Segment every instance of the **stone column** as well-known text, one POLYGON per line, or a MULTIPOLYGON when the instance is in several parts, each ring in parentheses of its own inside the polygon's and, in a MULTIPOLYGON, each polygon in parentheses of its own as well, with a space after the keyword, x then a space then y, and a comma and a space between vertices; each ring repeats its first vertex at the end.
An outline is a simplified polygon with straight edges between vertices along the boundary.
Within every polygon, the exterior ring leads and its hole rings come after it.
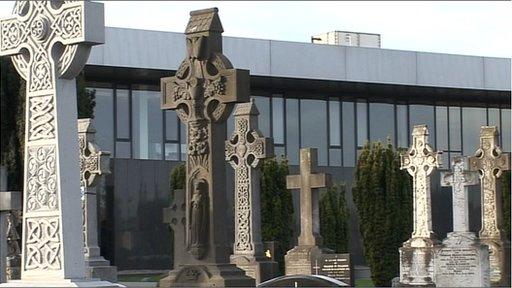
POLYGON ((400 281, 401 285, 409 285, 430 286, 434 286, 434 260, 437 242, 432 229, 431 206, 430 175, 434 169, 441 166, 441 162, 440 158, 441 152, 435 152, 428 143, 428 130, 426 125, 416 125, 412 131, 413 141, 412 145, 407 152, 401 155, 401 169, 406 169, 413 178, 413 230, 411 238, 405 242, 399 251, 400 255, 400 281))
POLYGON ((258 129, 258 117, 259 113, 253 101, 246 103, 238 104, 234 113, 235 130, 230 140, 226 141, 226 159, 231 165, 235 171, 235 242, 233 246, 234 251, 230 258, 231 262, 246 271, 247 275, 255 279, 257 284, 273 278, 278 271, 277 262, 271 261, 264 255, 261 239, 260 196, 260 160, 273 156, 273 141, 269 138, 265 138, 258 129))
POLYGON ((491 272, 490 277, 492 286, 510 286, 510 243, 507 239, 502 230, 502 215, 500 182, 498 180, 504 170, 510 170, 510 155, 503 153, 498 145, 498 130, 496 126, 482 126, 480 133, 480 144, 474 156, 469 157, 469 169, 473 171, 478 171, 480 175, 481 189, 481 199, 482 221, 481 229, 479 232, 479 236, 481 243, 489 246, 491 272))

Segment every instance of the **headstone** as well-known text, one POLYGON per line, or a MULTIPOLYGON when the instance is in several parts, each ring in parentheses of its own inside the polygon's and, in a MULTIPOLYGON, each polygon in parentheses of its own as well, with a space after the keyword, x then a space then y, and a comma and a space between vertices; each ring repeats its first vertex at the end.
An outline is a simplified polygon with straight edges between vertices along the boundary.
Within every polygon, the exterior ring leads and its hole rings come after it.
POLYGON ((187 57, 183 60, 174 77, 163 78, 161 82, 162 86, 162 108, 175 110, 183 123, 187 125, 186 196, 186 253, 180 258, 175 257, 175 269, 169 273, 172 285, 254 286, 254 280, 246 276, 244 271, 231 264, 229 259, 230 249, 226 227, 228 213, 224 153, 224 143, 226 132, 226 120, 236 102, 246 102, 249 98, 249 72, 245 70, 233 69, 231 63, 222 53, 222 35, 223 29, 216 8, 190 12, 190 19, 185 32, 187 49, 187 57))
POLYGON ((285 275, 301 274, 310 275, 314 274, 312 270, 313 262, 322 252, 320 245, 322 245, 322 238, 320 234, 319 227, 318 193, 316 193, 316 189, 330 186, 330 174, 316 173, 317 165, 317 148, 305 148, 300 150, 300 175, 288 175, 286 179, 287 183, 287 189, 300 189, 300 207, 301 229, 300 235, 298 239, 298 244, 285 255, 285 275))
POLYGON ((339 280, 350 285, 350 286, 354 286, 354 271, 352 262, 349 253, 341 254, 336 254, 322 254, 318 256, 314 259, 313 268, 312 266, 314 275, 322 275, 339 280))
POLYGON ((432 228, 430 179, 429 175, 437 168, 441 166, 441 162, 440 158, 441 152, 435 152, 428 143, 428 130, 426 125, 415 125, 412 132, 413 140, 412 145, 406 152, 401 155, 401 169, 406 169, 413 178, 413 230, 411 238, 405 242, 399 250, 400 258, 400 279, 401 285, 409 285, 430 286, 434 286, 434 260, 437 243, 432 228))
POLYGON ((101 256, 98 244, 97 195, 97 185, 102 175, 106 174, 110 174, 110 152, 100 151, 99 147, 95 144, 95 135, 96 131, 92 124, 92 119, 87 118, 85 119, 78 119, 78 133, 80 173, 80 181, 82 193, 83 224, 84 230, 84 247, 86 270, 86 274, 87 278, 97 278, 108 281, 117 282, 117 267, 110 266, 110 262, 101 256))
POLYGON ((351 286, 346 283, 330 277, 321 275, 300 275, 287 275, 278 277, 261 283, 258 287, 342 287, 351 286))
POLYGON ((273 156, 273 142, 271 138, 264 138, 258 128, 258 117, 259 113, 252 99, 249 103, 238 104, 234 113, 235 128, 230 140, 226 140, 225 157, 235 171, 235 198, 234 202, 235 224, 235 233, 233 249, 233 254, 230 258, 231 263, 246 271, 247 275, 255 279, 257 284, 275 277, 278 271, 277 262, 270 261, 265 257, 261 237, 260 202, 260 160, 273 156))
POLYGON ((467 171, 467 164, 464 157, 460 156, 452 157, 452 166, 453 172, 441 172, 441 186, 451 186, 453 191, 453 198, 452 202, 453 210, 453 232, 449 233, 436 254, 435 263, 435 282, 437 287, 489 287, 489 254, 487 246, 482 246, 474 233, 469 231, 468 206, 468 186, 478 184, 478 173, 467 171))
POLYGON ((26 90, 26 120, 24 164, 23 230, 21 280, 10 282, 4 285, 9 287, 44 286, 42 287, 75 286, 87 287, 101 285, 108 287, 111 283, 98 281, 90 281, 85 278, 78 156, 76 118, 77 120, 76 87, 75 78, 87 60, 91 46, 104 42, 104 29, 103 4, 84 1, 17 1, 14 10, 14 16, 0 20, 0 56, 12 55, 12 60, 19 74, 27 81, 26 90))
POLYGON ((502 214, 500 181, 497 180, 501 175, 503 171, 510 170, 510 155, 502 152, 498 145, 498 130, 496 126, 482 126, 480 132, 480 145, 474 156, 469 157, 469 169, 473 171, 478 171, 480 175, 481 189, 482 224, 479 232, 479 236, 481 243, 489 247, 491 272, 490 273, 491 286, 510 286, 510 244, 502 230, 503 224, 502 214))

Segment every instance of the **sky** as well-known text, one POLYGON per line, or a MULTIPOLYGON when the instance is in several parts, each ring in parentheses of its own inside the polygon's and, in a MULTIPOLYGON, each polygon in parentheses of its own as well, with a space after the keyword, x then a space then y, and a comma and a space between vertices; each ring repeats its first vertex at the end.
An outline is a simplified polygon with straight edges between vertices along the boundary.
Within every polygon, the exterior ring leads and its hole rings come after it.
MULTIPOLYGON (((224 29, 224 36, 231 36, 301 42, 310 42, 311 36, 325 32, 337 30, 376 33, 381 34, 382 48, 497 57, 512 58, 512 2, 442 1, 375 1, 243 1, 97 1, 105 3, 105 22, 106 26, 177 32, 183 32, 189 18, 189 11, 217 6, 224 29)), ((10 16, 14 1, 0 1, 0 17, 10 16)))

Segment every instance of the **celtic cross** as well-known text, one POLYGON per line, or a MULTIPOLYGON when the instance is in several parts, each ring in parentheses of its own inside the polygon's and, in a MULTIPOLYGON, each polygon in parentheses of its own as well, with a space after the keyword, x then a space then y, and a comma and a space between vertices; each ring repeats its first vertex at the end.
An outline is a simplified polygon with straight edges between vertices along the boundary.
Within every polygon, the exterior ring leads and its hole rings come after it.
POLYGON ((478 184, 478 174, 467 170, 467 164, 464 157, 460 156, 456 156, 452 158, 452 168, 453 172, 441 172, 441 186, 451 186, 453 198, 452 200, 453 220, 453 232, 469 232, 468 196, 468 186, 478 184))
POLYGON ((431 210, 431 205, 430 182, 429 175, 433 172, 434 168, 437 168, 441 166, 440 152, 435 152, 428 143, 428 130, 426 125, 415 125, 412 133, 413 139, 413 143, 409 150, 401 155, 401 170, 407 169, 408 173, 413 177, 413 208, 414 206, 412 239, 433 238, 431 210))
POLYGON ((186 248, 185 237, 186 213, 185 194, 183 189, 174 189, 174 196, 170 206, 163 209, 163 222, 169 225, 173 232, 174 255, 179 254, 181 255, 184 254, 184 249, 186 248))
POLYGON ((86 62, 91 46, 104 42, 103 4, 81 1, 17 1, 14 10, 14 16, 0 20, 0 56, 12 55, 12 60, 18 72, 27 82, 26 91, 25 172, 24 186, 22 262, 21 273, 21 280, 59 281, 65 279, 83 279, 85 275, 84 266, 80 200, 77 134, 76 121, 76 85, 75 78, 86 62))
POLYGON ((300 150, 300 175, 289 175, 286 177, 287 189, 300 189, 300 204, 301 226, 301 230, 298 242, 299 246, 311 246, 322 245, 321 240, 319 222, 318 197, 318 193, 314 193, 313 189, 326 187, 330 186, 330 174, 316 173, 317 167, 317 148, 304 148, 300 150))
POLYGON ((500 192, 497 186, 497 179, 501 176, 503 171, 510 170, 510 164, 509 155, 502 152, 498 145, 498 130, 496 126, 482 126, 480 132, 480 145, 474 156, 469 157, 469 170, 478 172, 480 176, 481 188, 481 208, 482 212, 481 229, 478 233, 482 243, 488 245, 490 250, 491 282, 495 285, 503 285, 506 280, 506 270, 504 244, 504 234, 502 230, 502 224, 501 197, 500 192))
POLYGON ((187 124, 188 137, 187 142, 188 147, 186 170, 187 174, 186 178, 187 226, 186 232, 187 250, 192 257, 191 261, 199 260, 217 263, 224 257, 227 240, 223 232, 226 221, 225 163, 222 154, 226 132, 226 119, 230 114, 235 102, 247 102, 249 97, 249 74, 247 70, 233 69, 231 63, 222 53, 222 35, 223 29, 216 8, 190 12, 190 19, 185 32, 186 37, 187 55, 179 67, 174 77, 162 78, 162 108, 175 110, 182 121, 187 124))
POLYGON ((246 103, 238 104, 234 113, 235 128, 230 140, 226 141, 225 152, 226 159, 231 165, 235 171, 235 230, 234 257, 239 255, 250 256, 263 256, 261 237, 260 202, 260 193, 259 186, 260 174, 258 169, 260 165, 260 160, 273 156, 273 143, 272 139, 263 137, 262 133, 258 129, 258 117, 259 113, 253 101, 246 103))

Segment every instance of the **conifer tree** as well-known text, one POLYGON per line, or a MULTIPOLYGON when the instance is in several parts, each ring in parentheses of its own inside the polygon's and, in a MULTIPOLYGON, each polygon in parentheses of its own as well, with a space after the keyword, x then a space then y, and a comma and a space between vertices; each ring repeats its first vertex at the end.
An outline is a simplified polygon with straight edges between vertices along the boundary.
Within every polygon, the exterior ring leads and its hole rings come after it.
POLYGON ((511 176, 511 171, 505 171, 502 176, 502 200, 503 222, 503 227, 505 234, 510 241, 511 238, 511 196, 510 192, 511 184, 510 180, 511 176))
POLYGON ((178 165, 171 171, 170 180, 170 184, 171 192, 177 189, 185 189, 186 175, 185 163, 182 163, 178 165))
POLYGON ((337 253, 344 253, 348 252, 348 243, 349 237, 348 224, 349 212, 346 204, 345 195, 345 189, 344 185, 334 185, 325 191, 321 197, 319 205, 320 211, 320 232, 323 238, 324 246, 333 250, 337 253))

